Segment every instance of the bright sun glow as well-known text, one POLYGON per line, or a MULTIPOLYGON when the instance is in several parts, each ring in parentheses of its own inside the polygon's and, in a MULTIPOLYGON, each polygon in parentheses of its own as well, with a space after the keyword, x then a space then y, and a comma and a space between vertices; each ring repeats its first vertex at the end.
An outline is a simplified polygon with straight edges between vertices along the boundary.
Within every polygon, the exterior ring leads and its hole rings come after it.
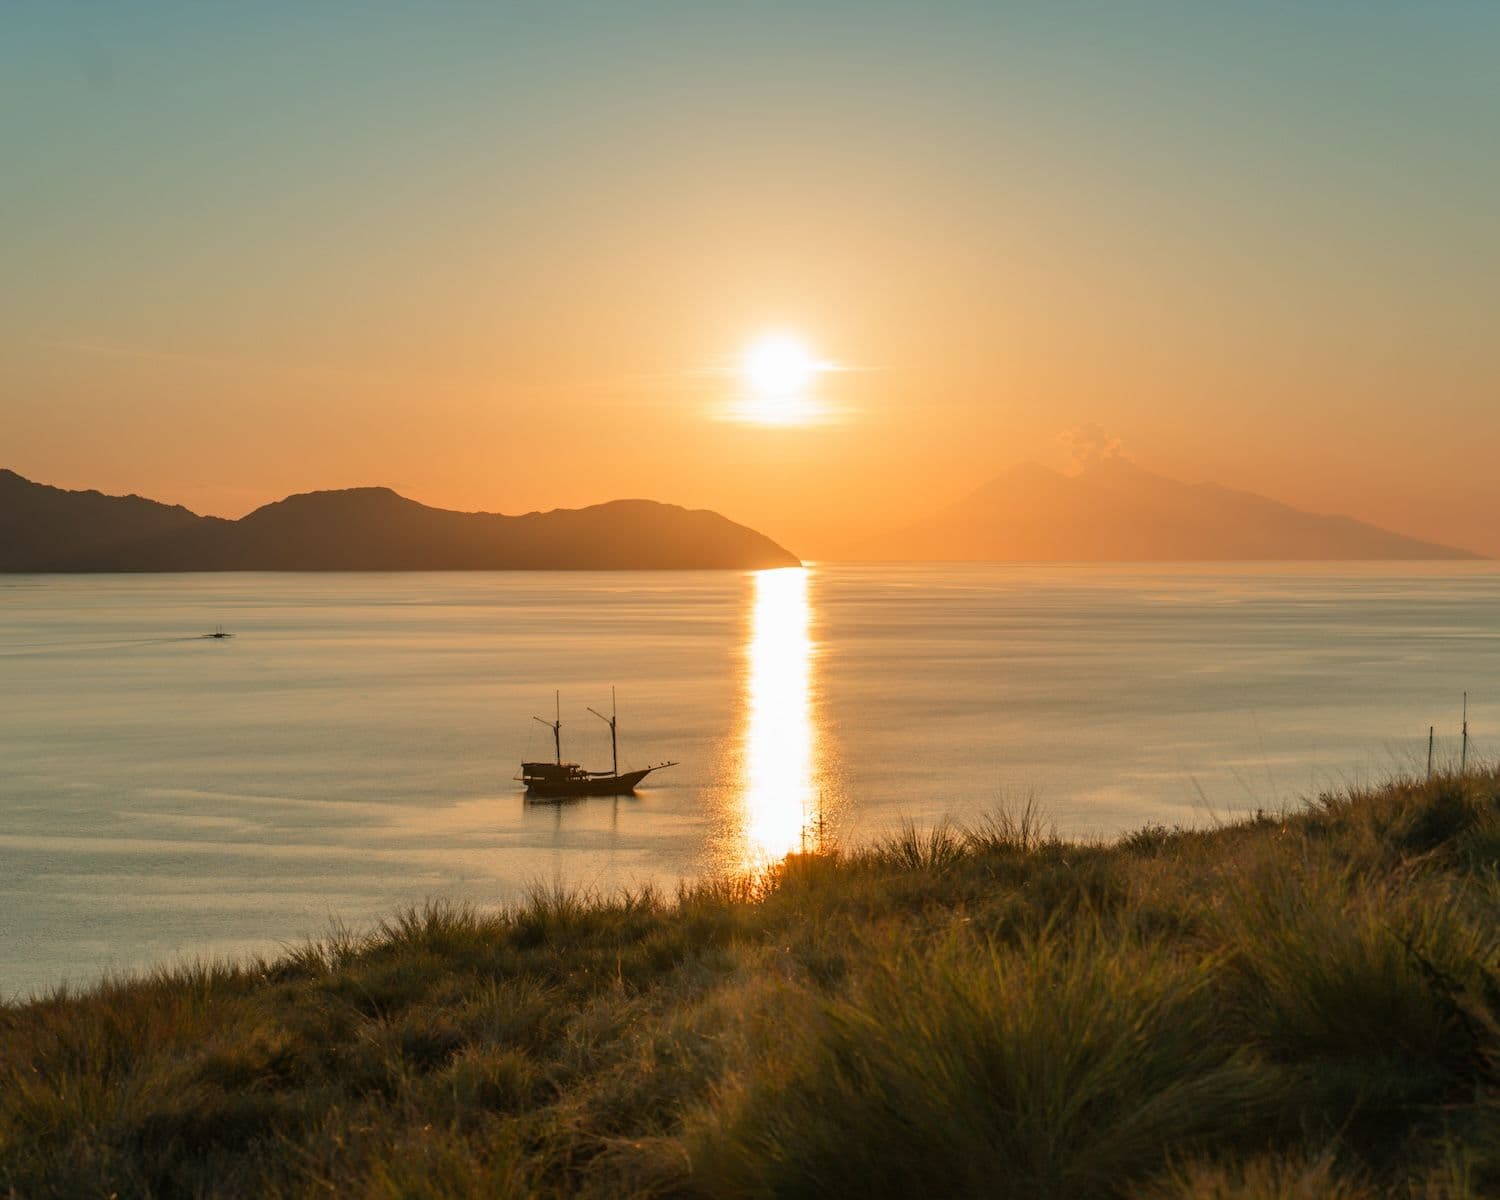
POLYGON ((751 390, 759 396, 781 398, 805 393, 816 375, 818 364, 804 343, 791 335, 773 334, 764 337, 751 345, 744 358, 744 374, 751 390))
POLYGON ((791 333, 764 334, 745 350, 740 366, 743 395, 732 411, 736 419, 767 425, 791 425, 812 423, 823 412, 813 395, 818 375, 832 366, 818 359, 805 341, 791 333))

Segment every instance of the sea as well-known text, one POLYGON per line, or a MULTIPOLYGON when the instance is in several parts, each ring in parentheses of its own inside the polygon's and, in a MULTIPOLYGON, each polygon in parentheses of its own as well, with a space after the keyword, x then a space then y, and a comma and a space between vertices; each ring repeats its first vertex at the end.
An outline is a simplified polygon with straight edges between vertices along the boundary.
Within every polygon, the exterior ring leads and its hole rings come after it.
POLYGON ((1146 824, 1208 826, 1252 811, 1293 809, 1320 794, 1426 771, 1430 743, 1439 769, 1500 749, 1500 564, 1128 566, 819 564, 758 572, 395 573, 0 576, 0 999, 15 1000, 185 961, 274 954, 337 927, 367 930, 405 906, 441 899, 494 907, 554 887, 598 893, 764 869, 791 851, 850 848, 914 824, 971 824, 1033 804, 1061 835, 1102 840, 1146 824), (563 759, 608 767, 610 705, 617 705, 621 768, 674 760, 631 797, 529 803, 515 778, 521 761, 553 758, 552 720, 559 719, 563 759))

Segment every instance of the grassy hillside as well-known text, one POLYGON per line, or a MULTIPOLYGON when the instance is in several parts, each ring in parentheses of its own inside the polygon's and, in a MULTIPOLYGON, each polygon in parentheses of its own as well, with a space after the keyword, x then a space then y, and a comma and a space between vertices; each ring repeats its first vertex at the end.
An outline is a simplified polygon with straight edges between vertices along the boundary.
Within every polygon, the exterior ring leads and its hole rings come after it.
POLYGON ((1500 778, 1489 774, 1321 798, 1303 811, 1199 833, 1146 828, 1111 845, 1070 845, 1042 835, 1027 816, 968 830, 914 831, 868 851, 793 858, 767 879, 707 882, 669 900, 648 892, 602 901, 551 893, 499 914, 437 906, 401 915, 368 935, 341 934, 272 962, 177 971, 0 1010, 0 1195, 50 1196, 852 1195, 1087 1197, 1475 1196, 1500 1194, 1500 778))

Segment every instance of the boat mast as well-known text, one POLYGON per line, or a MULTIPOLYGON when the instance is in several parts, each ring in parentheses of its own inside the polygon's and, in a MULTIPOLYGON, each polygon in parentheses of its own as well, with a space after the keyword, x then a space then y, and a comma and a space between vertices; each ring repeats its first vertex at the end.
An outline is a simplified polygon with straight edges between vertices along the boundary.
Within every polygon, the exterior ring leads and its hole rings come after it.
POLYGON ((560 735, 560 691, 555 693, 556 716, 554 722, 547 722, 539 717, 532 718, 551 729, 553 733, 555 746, 556 763, 561 766, 560 735))
POLYGON ((612 765, 612 773, 618 777, 617 732, 617 712, 615 696, 615 689, 612 685, 611 693, 612 697, 612 712, 610 717, 606 717, 589 706, 588 711, 599 717, 609 725, 611 733, 612 765))

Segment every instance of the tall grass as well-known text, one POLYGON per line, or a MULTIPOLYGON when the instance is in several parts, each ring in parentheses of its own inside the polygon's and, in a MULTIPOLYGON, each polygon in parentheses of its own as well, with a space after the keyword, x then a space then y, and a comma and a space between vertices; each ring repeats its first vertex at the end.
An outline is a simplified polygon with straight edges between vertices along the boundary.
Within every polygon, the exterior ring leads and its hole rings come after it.
POLYGON ((764 1078, 718 1110, 694 1140, 695 1159, 708 1192, 723 1195, 960 1195, 1103 1196, 1120 1182, 1148 1176, 1178 1152, 1216 1134, 1222 1139, 1269 1102, 1275 1079, 1234 1047, 1215 1038, 1211 961, 1179 962, 1165 948, 1115 940, 1096 923, 1080 922, 1068 929, 1046 929, 1007 950, 961 935, 928 952, 899 951, 874 967, 854 994, 828 1003, 816 1039, 791 1062, 767 1065, 764 1078))
POLYGON ((906 828, 880 844, 844 853, 795 855, 762 875, 604 897, 552 890, 493 912, 437 902, 398 913, 366 933, 341 929, 274 959, 162 971, 0 1008, 0 1196, 908 1195, 1461 1197, 1500 1194, 1500 780, 1493 773, 1322 796, 1300 809, 1207 830, 1146 828, 1109 845, 1067 843, 1045 829, 1033 805, 970 827, 906 828))

